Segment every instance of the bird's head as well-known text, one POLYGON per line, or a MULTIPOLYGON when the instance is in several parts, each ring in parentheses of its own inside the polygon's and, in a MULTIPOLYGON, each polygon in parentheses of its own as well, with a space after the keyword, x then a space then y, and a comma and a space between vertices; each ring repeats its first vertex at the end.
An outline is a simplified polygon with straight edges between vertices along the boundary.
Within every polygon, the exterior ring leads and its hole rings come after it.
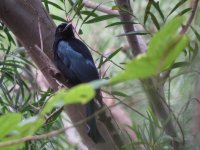
POLYGON ((56 29, 55 36, 57 36, 65 38, 69 38, 74 37, 73 27, 71 23, 63 23, 59 25, 56 29))

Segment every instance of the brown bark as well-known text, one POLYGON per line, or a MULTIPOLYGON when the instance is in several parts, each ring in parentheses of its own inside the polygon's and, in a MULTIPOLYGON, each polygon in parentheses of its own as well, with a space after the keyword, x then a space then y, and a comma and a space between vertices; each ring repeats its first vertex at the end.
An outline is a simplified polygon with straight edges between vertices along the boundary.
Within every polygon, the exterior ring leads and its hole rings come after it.
MULTIPOLYGON (((129 35, 128 37, 127 35, 127 39, 130 46, 132 50, 132 52, 134 55, 135 56, 146 51, 146 43, 143 42, 145 41, 138 41, 143 39, 139 36, 131 35, 129 35)), ((115 0, 117 6, 127 9, 130 13, 125 12, 123 11, 119 11, 121 21, 132 21, 132 16, 129 14, 132 13, 132 9, 129 3, 129 0, 115 0)), ((131 24, 123 24, 123 26, 125 33, 133 31, 135 31, 135 27, 131 24)))

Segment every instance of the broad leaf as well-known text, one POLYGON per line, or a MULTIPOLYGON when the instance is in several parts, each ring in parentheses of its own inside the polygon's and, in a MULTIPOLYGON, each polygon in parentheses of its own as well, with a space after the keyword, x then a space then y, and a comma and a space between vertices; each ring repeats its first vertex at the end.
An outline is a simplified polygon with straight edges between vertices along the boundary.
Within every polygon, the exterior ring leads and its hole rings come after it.
POLYGON ((82 84, 68 90, 64 89, 59 90, 56 94, 49 99, 46 105, 42 111, 42 113, 47 113, 51 111, 53 107, 61 107, 67 104, 83 103, 87 103, 89 101, 95 96, 95 92, 93 88, 90 85, 86 84, 82 84))
POLYGON ((35 117, 30 117, 26 119, 25 119, 19 123, 17 130, 19 133, 20 131, 20 134, 22 137, 30 135, 32 135, 44 124, 44 120, 40 117, 38 116, 33 116, 35 117))
POLYGON ((7 113, 9 114, 2 115, 0 118, 0 126, 1 124, 0 131, 0 139, 7 135, 8 134, 16 128, 18 124, 21 120, 22 118, 21 114, 17 113, 7 113))
POLYGON ((147 53, 139 55, 133 60, 128 63, 125 67, 125 71, 112 78, 110 81, 112 84, 128 80, 142 78, 146 78, 157 74, 169 68, 173 63, 179 54, 186 46, 188 42, 187 38, 184 36, 180 36, 177 32, 179 28, 183 22, 183 17, 176 17, 165 25, 160 31, 155 34, 149 43, 148 49, 147 53))

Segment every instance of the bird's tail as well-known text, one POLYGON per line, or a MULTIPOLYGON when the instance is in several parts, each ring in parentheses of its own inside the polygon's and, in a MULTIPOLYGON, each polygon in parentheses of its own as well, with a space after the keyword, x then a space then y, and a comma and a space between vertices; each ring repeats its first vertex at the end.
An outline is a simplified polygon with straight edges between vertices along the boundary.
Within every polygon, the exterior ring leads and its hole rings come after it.
MULTIPOLYGON (((92 139, 95 143, 101 142, 105 141, 104 140, 100 134, 97 128, 96 121, 95 117, 93 117, 87 121, 88 129, 88 134, 92 139)), ((94 100, 92 100, 86 104, 86 116, 88 117, 94 114, 95 112, 95 104, 94 100)))

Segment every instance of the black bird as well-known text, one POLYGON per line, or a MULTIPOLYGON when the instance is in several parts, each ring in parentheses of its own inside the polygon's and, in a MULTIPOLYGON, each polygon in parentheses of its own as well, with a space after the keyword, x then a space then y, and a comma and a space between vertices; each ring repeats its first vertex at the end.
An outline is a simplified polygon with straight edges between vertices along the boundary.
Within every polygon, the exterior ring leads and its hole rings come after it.
MULTIPOLYGON (((83 83, 89 82, 94 80, 99 79, 99 76, 91 54, 89 50, 83 42, 76 38, 73 31, 73 27, 71 23, 61 23, 57 28, 55 34, 55 39, 53 47, 54 53, 54 58, 55 64, 57 67, 63 74, 68 81, 68 83, 72 86, 74 86, 78 84, 83 83)), ((102 141, 102 138, 98 131, 96 125, 96 121, 94 117, 87 122, 88 128, 88 135, 92 138, 95 143, 102 141)), ((90 102, 86 104, 86 115, 87 117, 95 113, 95 104, 94 100, 91 100, 90 102)))

